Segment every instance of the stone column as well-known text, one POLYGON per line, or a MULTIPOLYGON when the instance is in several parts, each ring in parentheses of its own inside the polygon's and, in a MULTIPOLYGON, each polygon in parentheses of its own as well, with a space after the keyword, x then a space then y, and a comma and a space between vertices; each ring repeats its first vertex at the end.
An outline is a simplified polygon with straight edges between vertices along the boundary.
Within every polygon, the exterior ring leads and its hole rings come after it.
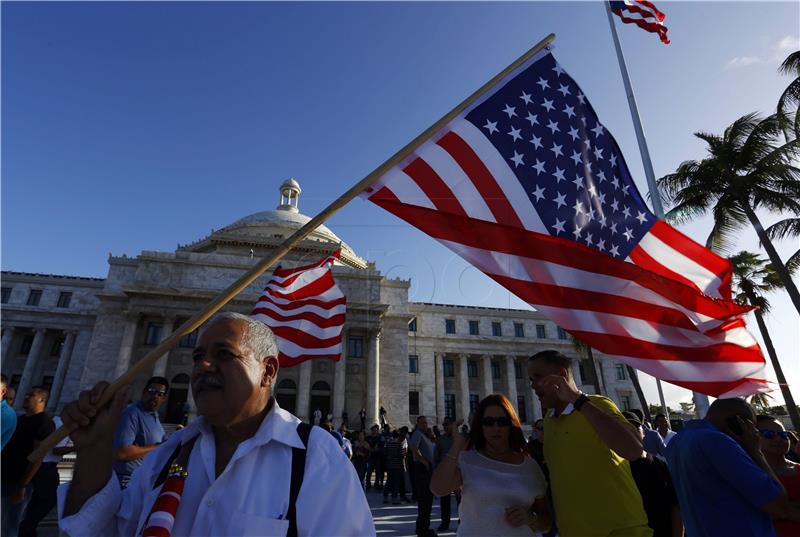
MULTIPOLYGON (((153 376, 158 376, 165 377, 167 373, 169 351, 160 357, 154 366, 153 372, 153 376)), ((164 341, 170 336, 173 330, 175 319, 174 317, 164 317, 160 343, 164 341)))
POLYGON ((466 421, 468 419, 470 412, 468 366, 469 355, 462 354, 458 356, 457 365, 458 393, 458 400, 461 407, 461 412, 459 416, 457 413, 457 420, 462 418, 466 421))
POLYGON ((6 363, 6 358, 8 354, 15 330, 15 326, 8 326, 3 329, 2 341, 0 343, 0 360, 2 360, 2 366, 0 366, 4 368, 6 363))
POLYGON ((77 331, 73 330, 66 331, 66 338, 61 350, 48 404, 49 410, 55 410, 58 406, 64 382, 69 365, 76 337, 77 331))
POLYGON ((196 405, 193 395, 192 389, 190 384, 187 397, 187 402, 190 408, 188 414, 187 423, 191 422, 195 418, 197 414, 196 405))
POLYGON ((505 359, 507 386, 507 396, 511 402, 513 407, 519 411, 517 403, 517 391, 515 371, 514 365, 515 361, 515 356, 506 356, 505 359))
POLYGON ((531 401, 531 406, 532 410, 530 422, 533 424, 536 420, 543 417, 543 413, 542 409, 541 404, 538 397, 532 387, 528 383, 528 394, 531 401))
POLYGON ((309 410, 310 402, 311 375, 312 371, 312 364, 310 360, 306 360, 299 365, 300 370, 299 372, 296 413, 297 417, 306 422, 310 422, 309 410))
MULTIPOLYGON (((346 353, 343 346, 340 358, 334 365, 334 383, 333 392, 332 411, 334 418, 334 425, 337 429, 341 425, 345 402, 346 378, 346 353)), ((345 333, 342 341, 347 341, 347 337, 345 333)))
POLYGON ((491 363, 492 359, 491 355, 484 355, 481 357, 482 365, 482 392, 481 397, 484 398, 494 392, 493 383, 492 370, 491 363))
POLYGON ((372 424, 379 423, 379 398, 380 358, 379 354, 380 340, 381 335, 380 330, 375 330, 370 333, 369 350, 367 361, 366 398, 367 425, 368 429, 372 424))
POLYGON ((129 369, 131 360, 133 345, 139 318, 139 314, 132 314, 127 317, 127 321, 124 329, 116 370, 113 378, 117 378, 129 369))
POLYGON ((47 328, 34 328, 34 339, 30 350, 26 358, 24 369, 17 392, 17 396, 15 402, 15 408, 21 410, 24 399, 26 394, 33 384, 33 377, 37 369, 47 328))
POLYGON ((435 379, 436 399, 435 403, 436 407, 436 422, 441 424, 445 416, 445 395, 443 369, 443 364, 444 354, 440 353, 434 353, 435 375, 435 379))

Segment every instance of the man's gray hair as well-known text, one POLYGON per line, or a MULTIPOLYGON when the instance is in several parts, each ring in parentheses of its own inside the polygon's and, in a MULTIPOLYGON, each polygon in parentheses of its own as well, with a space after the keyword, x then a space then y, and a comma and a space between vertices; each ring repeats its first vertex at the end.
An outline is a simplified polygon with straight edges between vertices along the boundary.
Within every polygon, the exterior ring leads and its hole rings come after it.
POLYGON ((244 342, 249 348, 257 359, 262 360, 268 356, 278 356, 278 351, 277 342, 274 334, 270 328, 264 323, 249 316, 234 312, 222 312, 214 315, 204 327, 203 332, 217 322, 224 320, 236 320, 245 322, 248 327, 244 335, 244 342))

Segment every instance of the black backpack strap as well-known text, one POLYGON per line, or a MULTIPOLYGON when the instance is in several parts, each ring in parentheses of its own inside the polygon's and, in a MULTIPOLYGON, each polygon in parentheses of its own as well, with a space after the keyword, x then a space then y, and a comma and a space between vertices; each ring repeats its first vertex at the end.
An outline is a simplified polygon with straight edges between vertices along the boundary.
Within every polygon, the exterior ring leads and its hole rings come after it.
POLYGON ((297 537, 298 533, 296 510, 296 502, 304 477, 307 448, 312 425, 304 422, 300 422, 297 427, 297 432, 303 444, 304 448, 292 448, 292 455, 291 478, 289 500, 289 504, 287 512, 287 518, 289 522, 289 526, 286 537, 297 537))

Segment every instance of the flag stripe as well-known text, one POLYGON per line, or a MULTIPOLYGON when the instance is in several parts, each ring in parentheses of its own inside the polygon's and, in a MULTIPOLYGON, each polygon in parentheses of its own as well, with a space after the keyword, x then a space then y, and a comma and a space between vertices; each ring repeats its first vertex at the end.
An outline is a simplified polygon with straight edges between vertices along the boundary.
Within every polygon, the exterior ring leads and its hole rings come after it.
POLYGON ((466 216, 466 213, 462 206, 454 200, 454 194, 447 184, 444 183, 429 164, 420 158, 416 158, 403 169, 416 183, 438 210, 466 216))

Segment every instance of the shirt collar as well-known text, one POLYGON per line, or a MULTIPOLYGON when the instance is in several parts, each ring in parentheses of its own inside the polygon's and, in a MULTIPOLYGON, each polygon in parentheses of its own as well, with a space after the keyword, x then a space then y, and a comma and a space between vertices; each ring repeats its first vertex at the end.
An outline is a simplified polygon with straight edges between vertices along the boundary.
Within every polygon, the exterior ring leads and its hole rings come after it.
POLYGON ((557 418, 570 415, 575 409, 573 403, 569 403, 563 410, 560 414, 556 415, 554 407, 548 410, 548 414, 552 417, 557 418))
POLYGON ((143 405, 141 400, 137 400, 135 404, 139 411, 142 413, 150 415, 158 415, 158 411, 151 411, 145 408, 143 405))
MULTIPOLYGON (((293 448, 305 448, 297 432, 297 427, 300 420, 290 413, 279 407, 278 403, 273 398, 272 407, 263 420, 255 434, 249 439, 245 440, 242 444, 248 444, 252 447, 264 445, 272 441, 276 441, 293 448)), ((186 438, 194 436, 194 430, 198 430, 201 435, 214 435, 211 426, 204 417, 200 416, 187 427, 186 438)))

